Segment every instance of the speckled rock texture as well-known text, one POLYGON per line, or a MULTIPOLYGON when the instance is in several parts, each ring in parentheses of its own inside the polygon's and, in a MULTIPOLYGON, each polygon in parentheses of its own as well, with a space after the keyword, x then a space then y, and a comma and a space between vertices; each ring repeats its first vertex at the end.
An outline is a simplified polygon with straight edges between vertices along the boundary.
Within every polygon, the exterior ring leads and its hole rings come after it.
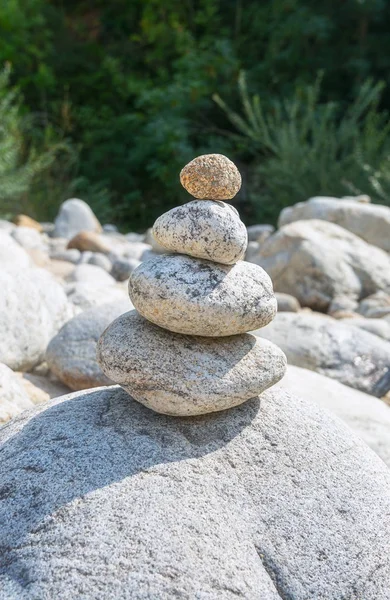
POLYGON ((282 351, 271 343, 266 343, 249 334, 216 339, 178 335, 156 326, 144 319, 134 310, 117 318, 105 331, 99 341, 97 351, 98 362, 106 376, 121 386, 138 401, 159 413, 184 416, 201 414, 230 408, 256 396, 279 380, 285 372, 286 360, 282 351))
POLYGON ((190 335, 209 336, 224 336, 242 333, 265 326, 272 320, 276 313, 277 306, 270 277, 259 266, 241 261, 231 267, 181 255, 166 255, 143 262, 131 275, 129 281, 129 294, 134 307, 145 317, 152 322, 171 331, 190 335))
POLYGON ((266 392, 260 397, 232 410, 196 418, 174 419, 153 413, 130 398, 119 387, 74 393, 22 415, 0 431, 1 455, 0 468, 1 520, 0 600, 170 600, 174 598, 212 600, 338 600, 344 599, 387 600, 390 587, 389 547, 390 533, 390 472, 384 463, 341 422, 314 405, 279 390, 266 392))
POLYGON ((241 186, 241 176, 235 164, 225 156, 220 154, 208 154, 199 156, 194 159, 183 168, 180 174, 180 181, 184 188, 193 196, 198 199, 219 200, 225 200, 232 199, 237 193, 241 186))
POLYGON ((298 313, 278 313, 274 321, 266 327, 256 332, 256 334, 269 340, 278 345, 287 354, 288 363, 318 372, 349 386, 377 397, 383 397, 390 389, 390 343, 369 332, 354 326, 321 314, 302 311, 298 313))
POLYGON ((131 310, 132 306, 128 299, 123 301, 105 304, 86 310, 66 323, 51 341, 46 352, 46 360, 52 372, 63 383, 73 390, 85 389, 105 385, 109 385, 113 383, 110 379, 106 377, 99 367, 96 356, 96 350, 98 339, 107 326, 117 317, 127 311, 131 310))
POLYGON ((228 265, 234 264, 244 258, 248 242, 246 228, 240 219, 236 210, 231 206, 223 202, 207 201, 200 201, 196 200, 175 208, 169 211, 158 218, 153 227, 153 234, 158 243, 168 250, 228 265))

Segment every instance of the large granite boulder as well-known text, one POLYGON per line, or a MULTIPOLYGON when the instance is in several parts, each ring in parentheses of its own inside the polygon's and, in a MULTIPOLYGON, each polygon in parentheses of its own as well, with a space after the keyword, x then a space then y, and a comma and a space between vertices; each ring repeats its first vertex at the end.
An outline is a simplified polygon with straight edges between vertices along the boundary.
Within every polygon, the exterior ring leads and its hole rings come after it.
POLYGON ((280 347, 285 353, 290 364, 312 370, 339 381, 344 384, 377 397, 383 397, 390 389, 390 343, 367 331, 324 315, 305 311, 298 313, 278 313, 272 323, 256 332, 256 334, 271 341, 280 347))
POLYGON ((0 426, 23 411, 34 406, 33 402, 30 399, 18 375, 15 373, 4 364, 0 363, 0 426))
POLYGON ((0 432, 2 459, 0 463, 0 518, 2 525, 0 563, 0 600, 55 598, 99 600, 127 600, 184 598, 221 599, 307 600, 352 598, 386 600, 390 586, 389 544, 390 534, 390 472, 383 462, 340 421, 313 405, 277 389, 229 411, 193 418, 171 418, 157 415, 134 401, 122 389, 115 387, 72 394, 21 416, 0 432))
POLYGON ((390 291, 390 256, 382 250, 368 244, 358 237, 335 224, 319 220, 295 221, 284 226, 268 239, 262 247, 258 258, 252 260, 263 267, 271 277, 276 292, 282 292, 294 295, 303 306, 308 306, 314 310, 327 311, 334 297, 347 296, 356 299, 366 297, 380 290, 390 291))
POLYGON ((288 364, 285 376, 276 386, 332 412, 340 418, 354 430, 380 457, 390 468, 390 406, 378 398, 344 385, 339 382, 312 371, 288 364))
POLYGON ((347 318, 342 319, 342 322, 347 325, 351 325, 362 329, 374 334, 390 342, 390 323, 386 319, 382 318, 366 318, 357 316, 359 317, 347 318))
POLYGON ((23 269, 29 267, 32 263, 31 259, 27 253, 13 238, 7 231, 0 229, 0 268, 3 269, 14 270, 23 269))
POLYGON ((55 281, 51 274, 42 269, 31 268, 15 271, 6 271, 0 270, 0 361, 15 370, 29 370, 43 360, 48 343, 66 321, 72 317, 74 312, 61 285, 55 281))
POLYGON ((129 298, 122 301, 100 305, 86 310, 66 323, 51 341, 46 352, 46 360, 51 370, 59 380, 73 390, 78 390, 106 385, 113 383, 101 370, 97 362, 96 353, 97 342, 102 333, 115 318, 132 308, 129 298))
POLYGON ((11 234, 13 238, 20 246, 26 250, 33 250, 38 249, 43 251, 48 252, 47 244, 46 244, 43 236, 37 230, 30 227, 16 227, 11 234))
POLYGON ((294 221, 313 219, 319 219, 335 223, 360 237, 370 244, 377 246, 386 251, 390 252, 390 207, 381 205, 362 203, 352 199, 341 199, 330 197, 316 197, 283 209, 279 218, 279 226, 283 226, 294 221))

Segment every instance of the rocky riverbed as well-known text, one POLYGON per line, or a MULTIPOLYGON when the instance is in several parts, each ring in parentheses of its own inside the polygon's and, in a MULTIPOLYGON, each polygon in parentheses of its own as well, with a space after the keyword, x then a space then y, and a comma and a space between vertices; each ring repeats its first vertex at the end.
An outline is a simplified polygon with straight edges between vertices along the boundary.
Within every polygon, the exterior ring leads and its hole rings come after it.
POLYGON ((90 207, 80 199, 69 199, 60 206, 54 223, 38 223, 25 214, 0 223, 0 425, 12 421, 0 434, 5 454, 0 499, 16 496, 7 510, 9 555, 0 567, 0 598, 60 597, 63 589, 80 590, 80 598, 258 598, 359 598, 384 600, 390 588, 389 574, 380 559, 389 551, 387 538, 376 534, 389 529, 388 470, 379 458, 390 466, 390 207, 371 204, 368 198, 314 198, 282 211, 277 230, 266 223, 245 227, 231 203, 242 181, 235 166, 225 157, 211 155, 182 169, 181 181, 195 198, 161 216, 146 233, 120 233, 114 224, 100 224, 90 207), (135 402, 134 398, 162 413, 194 416, 235 406, 280 380, 272 390, 230 411, 184 419, 157 415, 135 402), (96 563, 92 549, 85 556, 85 571, 77 574, 71 565, 74 547, 79 556, 87 540, 100 556, 96 563), (20 490, 48 490, 40 500, 20 490), (137 505, 133 522, 128 517, 128 501, 137 505), (192 505, 191 497, 208 499, 208 506, 192 505), (40 550, 51 547, 54 558, 47 562, 40 550), (112 592, 99 595, 106 577, 112 592), (30 572, 31 588, 23 579, 20 569, 30 572), (307 553, 299 543, 299 532, 307 538, 307 553), (202 522, 201 513, 209 515, 211 529, 202 522), (20 515, 13 530, 9 514, 20 515), (359 552, 368 557, 366 566, 358 558, 359 552), (209 169, 222 175, 210 180, 209 169), (100 524, 109 523, 108 538, 100 524), (196 554, 189 556, 185 538, 196 554), (112 384, 119 383, 133 398, 112 384), (340 539, 328 535, 333 527, 340 539), (60 522, 54 515, 64 509, 60 522), (132 558, 135 537, 138 550, 132 558), (145 509, 145 522, 138 501, 145 509), (113 554, 113 569, 107 568, 113 554))

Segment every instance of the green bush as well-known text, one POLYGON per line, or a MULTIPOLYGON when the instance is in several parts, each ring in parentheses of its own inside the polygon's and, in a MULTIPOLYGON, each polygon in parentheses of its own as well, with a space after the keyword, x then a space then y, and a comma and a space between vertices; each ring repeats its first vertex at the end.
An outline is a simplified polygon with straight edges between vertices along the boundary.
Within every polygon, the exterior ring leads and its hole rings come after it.
POLYGON ((387 174, 390 160, 390 145, 388 141, 390 123, 387 113, 377 110, 384 86, 367 81, 363 84, 353 102, 346 109, 339 102, 321 102, 321 76, 313 85, 298 87, 292 97, 265 105, 257 94, 250 98, 243 73, 238 80, 242 107, 241 115, 230 109, 220 96, 215 95, 214 100, 222 108, 237 132, 231 134, 239 148, 249 151, 253 157, 249 190, 249 194, 256 211, 256 219, 275 222, 282 208, 316 195, 340 196, 354 194, 369 194, 375 201, 390 202, 390 178, 387 174))
MULTIPOLYGON (((21 100, 17 90, 9 87, 10 69, 8 65, 0 74, 0 208, 2 216, 10 216, 18 212, 26 212, 33 216, 37 216, 36 204, 42 204, 43 197, 42 188, 54 175, 60 153, 66 152, 71 148, 65 143, 53 139, 54 135, 51 127, 47 126, 43 129, 38 128, 40 140, 36 139, 33 144, 31 132, 33 125, 31 116, 23 116, 21 109, 21 100)), ((58 177, 55 185, 59 184, 58 177)))
MULTIPOLYGON (((29 123, 24 129, 24 146, 36 148, 38 153, 70 139, 71 149, 57 150, 55 163, 34 182, 24 200, 40 219, 52 218, 65 195, 74 194, 87 200, 102 220, 112 220, 127 229, 145 229, 159 213, 188 198, 178 184, 178 172, 186 161, 203 152, 224 152, 235 160, 239 154, 244 180, 243 192, 237 200, 243 213, 248 213, 246 182, 260 179, 255 188, 262 192, 264 187, 250 148, 237 144, 234 138, 225 135, 226 119, 210 97, 216 92, 236 111, 240 110, 237 81, 239 70, 246 70, 252 88, 260 93, 265 112, 275 98, 291 98, 297 83, 303 88, 312 83, 320 69, 325 70, 320 102, 335 101, 339 120, 367 77, 377 81, 387 78, 390 65, 390 4, 384 0, 326 0, 320 3, 308 0, 152 0, 8 0, 0 3, 0 68, 7 61, 12 64, 12 83, 17 85, 23 95, 22 114, 29 123)), ((365 165, 365 177, 371 179, 379 194, 387 188, 385 162, 379 168, 373 162, 365 165)), ((390 108, 390 93, 385 89, 381 102, 382 108, 390 108)))

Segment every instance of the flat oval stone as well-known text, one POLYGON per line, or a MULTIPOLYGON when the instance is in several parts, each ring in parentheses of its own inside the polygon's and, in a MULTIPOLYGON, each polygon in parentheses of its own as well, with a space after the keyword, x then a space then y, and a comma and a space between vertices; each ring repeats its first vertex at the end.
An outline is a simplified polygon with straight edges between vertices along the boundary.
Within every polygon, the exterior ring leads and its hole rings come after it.
POLYGON ((272 343, 249 334, 220 338, 190 337, 172 333, 145 320, 135 310, 119 316, 102 334, 97 346, 97 359, 105 375, 120 385, 136 400, 157 412, 177 416, 189 416, 218 411, 238 405, 259 394, 282 378, 286 368, 286 358, 282 351, 272 343))
POLYGON ((209 154, 199 156, 194 159, 183 168, 180 174, 180 181, 184 188, 194 197, 200 199, 219 200, 232 199, 237 193, 241 186, 241 176, 235 164, 225 156, 220 154, 209 154))
POLYGON ((263 327, 272 321, 277 311, 277 304, 273 291, 271 279, 263 269, 257 265, 241 261, 233 266, 222 265, 200 259, 191 258, 183 255, 165 255, 146 261, 134 270, 129 279, 129 294, 135 308, 148 320, 171 331, 186 334, 204 336, 226 336, 242 333, 263 327))
POLYGON ((244 258, 247 246, 247 231, 234 208, 222 202, 196 200, 175 208, 160 216, 156 221, 153 227, 153 236, 158 243, 168 250, 185 254, 195 257, 202 258, 219 263, 231 265, 244 258))

